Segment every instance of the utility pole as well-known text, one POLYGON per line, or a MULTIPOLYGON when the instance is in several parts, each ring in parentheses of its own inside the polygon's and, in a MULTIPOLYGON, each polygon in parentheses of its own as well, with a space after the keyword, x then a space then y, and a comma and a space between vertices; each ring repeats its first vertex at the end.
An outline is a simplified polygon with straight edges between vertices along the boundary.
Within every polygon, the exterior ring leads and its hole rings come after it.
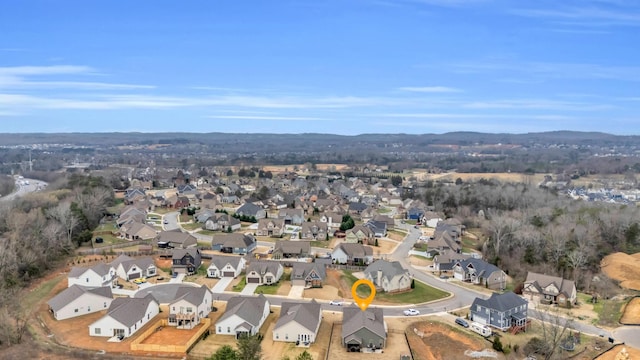
POLYGON ((31 149, 29 151, 29 171, 32 172, 32 164, 31 149))

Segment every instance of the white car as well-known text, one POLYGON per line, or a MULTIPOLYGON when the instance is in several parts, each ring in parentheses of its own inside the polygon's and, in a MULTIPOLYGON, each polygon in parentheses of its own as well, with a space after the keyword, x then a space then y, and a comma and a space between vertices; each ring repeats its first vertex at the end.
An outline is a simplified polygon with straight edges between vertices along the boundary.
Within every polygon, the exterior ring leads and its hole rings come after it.
POLYGON ((329 303, 329 305, 341 306, 343 305, 343 301, 341 300, 331 300, 329 303))
POLYGON ((416 316, 420 314, 420 313, 421 312, 416 309, 406 309, 408 310, 404 310, 403 312, 405 316, 416 316))

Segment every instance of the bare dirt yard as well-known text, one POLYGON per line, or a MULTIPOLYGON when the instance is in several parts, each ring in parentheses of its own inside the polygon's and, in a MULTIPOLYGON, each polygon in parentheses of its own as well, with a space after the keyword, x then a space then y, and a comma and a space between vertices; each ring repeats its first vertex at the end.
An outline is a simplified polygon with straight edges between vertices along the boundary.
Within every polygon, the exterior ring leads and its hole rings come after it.
POLYGON ((624 309, 620 322, 624 324, 633 325, 640 325, 640 297, 634 297, 627 303, 624 309))
MULTIPOLYGON (((416 360, 463 359, 469 359, 470 357, 465 355, 465 351, 482 351, 492 347, 490 343, 478 337, 466 334, 461 331, 450 326, 436 321, 425 321, 411 324, 407 330, 407 336, 416 360)), ((497 359, 505 359, 503 355, 499 354, 497 359)))
POLYGON ((640 359, 640 350, 623 345, 617 345, 610 350, 606 352, 600 356, 595 359, 597 360, 627 360, 640 359), (628 353, 628 357, 625 357, 624 353, 628 353))
POLYGON ((382 239, 378 239, 378 246, 373 246, 373 249, 374 255, 385 254, 391 254, 396 247, 397 245, 398 247, 399 242, 395 241, 382 239))
POLYGON ((601 267, 605 274, 612 279, 619 281, 621 287, 634 290, 640 290, 640 253, 636 253, 631 255, 619 252, 606 256, 601 262, 601 267))
POLYGON ((330 285, 325 285, 321 288, 312 288, 304 290, 303 297, 309 299, 319 299, 328 300, 339 299, 342 297, 339 292, 338 288, 330 285))

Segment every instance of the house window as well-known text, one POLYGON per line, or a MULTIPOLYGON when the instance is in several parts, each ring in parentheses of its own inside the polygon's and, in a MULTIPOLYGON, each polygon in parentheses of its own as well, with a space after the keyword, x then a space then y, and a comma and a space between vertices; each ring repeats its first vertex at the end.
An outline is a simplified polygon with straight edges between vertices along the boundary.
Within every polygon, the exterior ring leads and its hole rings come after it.
POLYGON ((104 302, 104 308, 108 307, 107 306, 107 302, 104 302))
POLYGON ((88 283, 89 282, 89 278, 86 278, 86 282, 88 283))
POLYGON ((187 307, 186 310, 187 313, 191 313, 193 311, 191 307, 187 307))
POLYGON ((175 306, 173 306, 172 309, 172 311, 175 311, 175 306))
POLYGON ((101 335, 101 328, 94 328, 94 334, 99 335, 101 335))
POLYGON ((286 340, 288 340, 288 334, 286 334, 285 337, 286 340))
POLYGON ((230 327, 227 327, 227 333, 228 333, 232 332, 230 331, 230 327))
POLYGON ((218 326, 218 333, 221 333, 222 331, 221 326, 218 326))
POLYGON ((88 313, 89 312, 91 311, 90 306, 87 307, 87 308, 88 313))
POLYGON ((279 335, 280 334, 276 333, 275 338, 278 339, 279 339, 279 335))
POLYGON ((78 313, 79 310, 77 308, 73 310, 75 311, 73 312, 78 313))

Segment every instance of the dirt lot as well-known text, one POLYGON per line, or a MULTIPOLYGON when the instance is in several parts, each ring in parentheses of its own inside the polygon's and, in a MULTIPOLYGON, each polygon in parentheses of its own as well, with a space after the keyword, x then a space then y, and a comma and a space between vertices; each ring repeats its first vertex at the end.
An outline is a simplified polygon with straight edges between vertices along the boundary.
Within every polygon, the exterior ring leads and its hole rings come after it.
POLYGON ((620 320, 621 323, 628 324, 640 325, 640 297, 634 297, 629 301, 625 307, 624 311, 620 320))
POLYGON ((628 360, 640 359, 640 350, 629 347, 622 345, 617 345, 607 352, 598 357, 596 360, 623 360, 630 359, 628 360), (630 355, 627 359, 623 355, 623 349, 630 355))
POLYGON ((142 341, 142 344, 177 344, 181 345, 187 343, 188 340, 204 326, 204 324, 200 324, 193 329, 178 329, 172 326, 163 326, 160 330, 153 333, 148 337, 142 341))
MULTIPOLYGON (((464 354, 466 350, 477 351, 481 351, 491 347, 490 343, 482 339, 478 336, 468 335, 448 325, 435 321, 425 321, 416 323, 410 325, 408 331, 408 338, 416 360, 461 359, 467 359, 471 358, 464 354)), ((499 355, 498 359, 504 359, 504 356, 499 355)))
POLYGON ((382 239, 378 239, 378 245, 380 246, 373 246, 374 257, 380 254, 391 254, 396 247, 397 245, 398 247, 399 242, 395 241, 382 239))
POLYGON ((630 255, 619 252, 606 256, 601 262, 601 267, 605 274, 609 277, 620 282, 620 286, 626 288, 636 290, 640 290, 640 253, 630 255))
POLYGON ((338 288, 330 285, 325 285, 321 288, 317 288, 305 289, 303 295, 304 298, 310 299, 314 298, 315 299, 320 299, 329 300, 338 299, 342 297, 339 292, 338 288))

